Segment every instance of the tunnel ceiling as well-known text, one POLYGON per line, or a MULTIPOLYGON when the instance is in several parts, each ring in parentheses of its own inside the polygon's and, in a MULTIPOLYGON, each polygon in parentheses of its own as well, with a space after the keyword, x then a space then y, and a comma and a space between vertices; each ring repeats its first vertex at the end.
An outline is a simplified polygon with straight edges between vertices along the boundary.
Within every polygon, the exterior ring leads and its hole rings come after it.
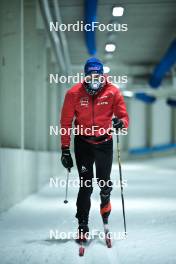
MULTIPOLYGON (((176 1, 149 0, 131 1, 120 1, 117 3, 125 8, 124 16, 118 19, 119 23, 128 23, 128 32, 117 32, 113 37, 116 44, 117 48, 113 56, 113 63, 133 65, 143 65, 156 64, 160 59, 172 40, 175 36, 176 14, 176 1)), ((70 55, 72 64, 80 64, 87 58, 88 54, 85 44, 83 32, 66 32, 66 36, 70 41, 68 42, 70 55)), ((84 16, 84 0, 73 0, 67 1, 63 0, 59 0, 59 3, 61 10, 62 19, 64 23, 76 23, 77 20, 83 20, 84 16)), ((98 5, 98 9, 97 20, 101 23, 107 24, 113 19, 111 11, 112 11, 112 6, 116 1, 111 1, 99 0, 98 5)), ((97 55, 102 59, 106 58, 104 50, 105 44, 108 40, 108 36, 107 32, 97 32, 97 55)))

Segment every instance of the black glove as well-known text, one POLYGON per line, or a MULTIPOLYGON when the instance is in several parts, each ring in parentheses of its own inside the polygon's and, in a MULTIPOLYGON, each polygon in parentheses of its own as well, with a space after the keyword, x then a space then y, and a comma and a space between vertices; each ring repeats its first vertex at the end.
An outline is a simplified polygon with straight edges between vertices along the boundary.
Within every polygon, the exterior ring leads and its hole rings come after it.
POLYGON ((62 152, 61 161, 64 167, 69 170, 73 167, 73 161, 70 153, 70 149, 68 148, 62 148, 62 152))
POLYGON ((121 129, 124 127, 123 121, 122 120, 117 118, 118 117, 114 117, 112 120, 113 122, 113 126, 116 130, 121 129))

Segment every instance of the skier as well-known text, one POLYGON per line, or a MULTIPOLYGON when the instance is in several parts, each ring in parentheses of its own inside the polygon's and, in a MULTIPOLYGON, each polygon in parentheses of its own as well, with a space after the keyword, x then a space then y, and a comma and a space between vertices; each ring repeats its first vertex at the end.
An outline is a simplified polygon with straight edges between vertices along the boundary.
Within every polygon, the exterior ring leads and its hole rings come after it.
POLYGON ((61 160, 64 167, 70 170, 73 166, 73 162, 70 151, 70 128, 72 128, 72 121, 75 119, 74 123, 79 132, 74 136, 74 148, 76 163, 81 183, 78 194, 76 203, 77 207, 76 217, 78 220, 78 234, 82 237, 89 232, 88 223, 89 214, 91 203, 90 197, 93 190, 92 184, 91 184, 93 177, 93 165, 95 162, 97 183, 104 182, 100 186, 100 212, 104 225, 108 225, 108 218, 111 211, 110 194, 112 190, 112 182, 110 181, 110 177, 113 155, 113 145, 112 134, 107 132, 112 128, 112 116, 116 117, 113 126, 116 129, 127 128, 129 119, 124 99, 119 89, 111 83, 108 82, 104 74, 102 62, 96 58, 89 58, 85 64, 84 68, 85 78, 84 82, 76 84, 70 89, 66 93, 61 115, 61 128, 68 132, 61 135, 61 147, 62 153, 61 160), (102 134, 102 130, 106 132, 102 134))

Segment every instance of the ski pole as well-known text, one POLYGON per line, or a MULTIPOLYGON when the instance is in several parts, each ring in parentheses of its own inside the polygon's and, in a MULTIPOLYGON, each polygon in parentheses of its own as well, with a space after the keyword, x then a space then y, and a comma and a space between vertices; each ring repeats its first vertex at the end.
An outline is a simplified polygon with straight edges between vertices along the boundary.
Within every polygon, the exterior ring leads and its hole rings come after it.
POLYGON ((64 202, 65 204, 68 203, 67 197, 68 195, 68 186, 69 174, 71 170, 69 167, 67 170, 67 174, 66 185, 65 198, 64 202))
POLYGON ((122 177, 121 161, 120 158, 120 147, 119 136, 117 133, 117 151, 118 157, 119 171, 120 179, 121 193, 121 197, 122 205, 123 215, 124 225, 125 235, 127 234, 126 231, 126 223, 125 210, 124 197, 123 192, 122 177))

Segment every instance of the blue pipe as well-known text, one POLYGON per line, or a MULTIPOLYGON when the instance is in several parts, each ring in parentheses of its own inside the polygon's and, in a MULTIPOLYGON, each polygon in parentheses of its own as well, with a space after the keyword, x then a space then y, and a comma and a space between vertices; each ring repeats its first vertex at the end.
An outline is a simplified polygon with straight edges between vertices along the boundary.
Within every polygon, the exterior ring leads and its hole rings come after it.
POLYGON ((144 92, 136 92, 134 96, 135 98, 147 104, 153 103, 157 100, 156 99, 154 96, 150 95, 148 95, 144 92))
POLYGON ((176 107, 176 99, 172 98, 168 98, 166 102, 169 106, 174 107, 176 107))
POLYGON ((157 145, 152 147, 148 147, 134 148, 129 149, 129 154, 141 155, 144 154, 150 154, 158 152, 165 151, 169 150, 176 149, 176 143, 170 143, 172 144, 167 144, 157 145))
MULTIPOLYGON (((85 0, 85 15, 84 24, 92 24, 92 22, 96 22, 97 5, 98 1, 99 0, 85 0)), ((96 42, 95 29, 94 31, 92 27, 91 30, 92 31, 85 31, 85 39, 88 52, 91 55, 95 55, 96 53, 96 42)))
POLYGON ((167 72, 169 71, 176 61, 176 38, 171 44, 166 53, 159 64, 156 67, 153 72, 149 81, 149 85, 153 88, 159 88, 159 87, 167 72))

